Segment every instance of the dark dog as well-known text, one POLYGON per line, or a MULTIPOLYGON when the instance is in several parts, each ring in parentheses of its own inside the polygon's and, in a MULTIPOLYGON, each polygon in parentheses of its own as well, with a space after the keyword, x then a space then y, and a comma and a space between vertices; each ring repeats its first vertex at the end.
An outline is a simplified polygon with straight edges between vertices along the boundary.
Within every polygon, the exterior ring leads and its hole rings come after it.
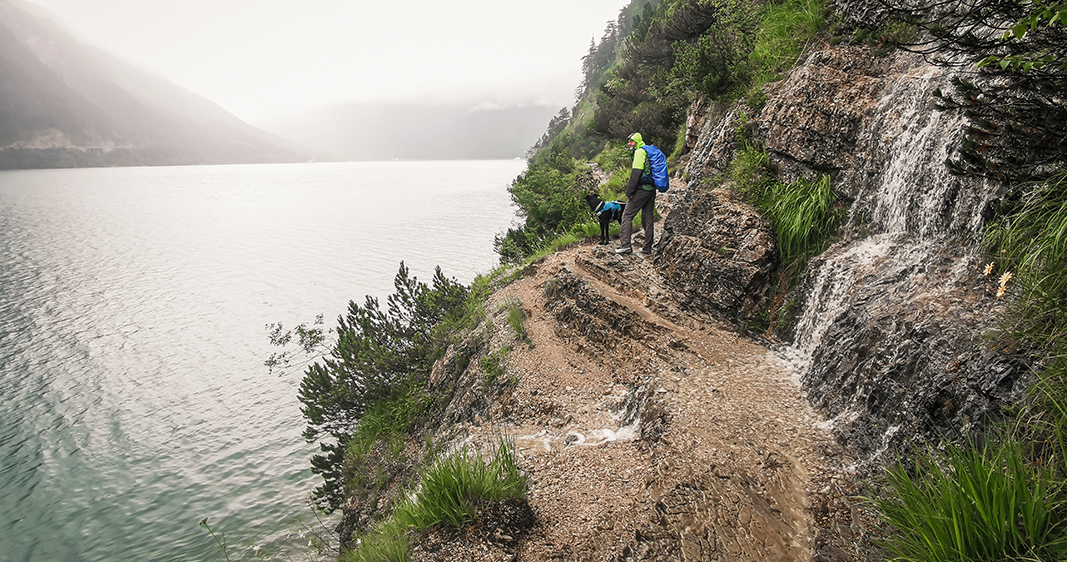
POLYGON ((598 217, 601 233, 600 245, 606 245, 610 243, 609 234, 609 226, 612 221, 619 222, 621 227, 621 220, 626 203, 623 201, 613 201, 609 202, 601 200, 596 194, 588 194, 584 198, 594 215, 598 217))

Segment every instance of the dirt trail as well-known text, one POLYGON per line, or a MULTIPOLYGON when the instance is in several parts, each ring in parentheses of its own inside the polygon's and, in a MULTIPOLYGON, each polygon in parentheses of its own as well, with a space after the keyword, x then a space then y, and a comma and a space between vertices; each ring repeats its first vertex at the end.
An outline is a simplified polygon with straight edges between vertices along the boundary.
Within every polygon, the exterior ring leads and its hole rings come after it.
POLYGON ((499 310, 517 302, 523 310, 530 344, 494 340, 493 348, 512 344, 505 373, 513 381, 486 417, 459 429, 472 442, 491 442, 501 431, 515 437, 522 469, 531 477, 529 502, 538 524, 520 540, 501 529, 485 529, 500 539, 488 544, 472 540, 448 547, 453 559, 548 561, 577 560, 752 560, 769 561, 858 560, 863 528, 843 469, 849 462, 803 399, 790 367, 771 351, 727 329, 678 309, 648 258, 615 255, 608 246, 581 245, 558 252, 530 266, 523 278, 498 291, 489 305, 499 310))

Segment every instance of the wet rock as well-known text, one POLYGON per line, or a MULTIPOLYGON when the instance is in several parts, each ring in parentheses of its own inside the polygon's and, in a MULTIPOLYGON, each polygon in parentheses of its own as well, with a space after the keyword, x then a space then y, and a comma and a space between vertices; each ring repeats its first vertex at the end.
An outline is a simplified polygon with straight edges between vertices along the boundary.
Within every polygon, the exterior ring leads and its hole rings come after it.
POLYGON ((654 264, 676 295, 682 307, 733 320, 747 319, 767 305, 776 267, 776 252, 773 233, 767 221, 753 208, 728 189, 689 189, 679 208, 664 221, 664 230, 654 264))
MULTIPOLYGON (((934 90, 948 87, 954 72, 902 51, 885 56, 860 46, 826 47, 810 52, 805 62, 778 82, 765 86, 766 104, 745 126, 755 143, 765 147, 783 182, 829 174, 840 204, 848 205, 848 218, 835 246, 810 262, 801 286, 793 289, 789 297, 798 303, 796 321, 782 337, 791 342, 782 352, 797 365, 812 404, 830 419, 839 440, 873 465, 907 438, 959 440, 980 435, 1005 407, 1021 397, 1028 383, 1025 355, 993 348, 981 338, 995 327, 1005 308, 980 282, 981 255, 979 244, 985 224, 984 210, 1004 192, 1005 186, 951 175, 944 163, 959 145, 966 122, 961 116, 937 110, 934 90)), ((690 187, 685 199, 665 221, 662 252, 655 262, 689 306, 736 322, 765 305, 775 260, 773 245, 764 241, 758 214, 704 189, 690 187)), ((740 108, 726 111, 697 104, 692 109, 706 114, 689 120, 699 131, 685 171, 700 181, 721 174, 732 158, 740 108)), ((850 18, 872 22, 879 17, 876 2, 842 2, 850 18)))

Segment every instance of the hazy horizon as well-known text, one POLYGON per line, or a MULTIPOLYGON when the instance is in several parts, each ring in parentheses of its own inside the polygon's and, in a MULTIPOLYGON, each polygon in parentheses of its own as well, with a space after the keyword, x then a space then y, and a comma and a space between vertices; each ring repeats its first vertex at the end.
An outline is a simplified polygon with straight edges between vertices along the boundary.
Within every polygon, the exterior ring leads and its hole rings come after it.
POLYGON ((628 0, 549 1, 536 3, 513 0, 470 0, 460 3, 438 3, 420 0, 386 2, 319 0, 313 3, 282 0, 152 0, 20 0, 49 12, 49 16, 82 40, 206 98, 251 124, 334 104, 407 104, 436 106, 568 108, 574 101, 574 92, 581 82, 581 61, 592 41, 599 41, 609 21, 615 21, 628 0))

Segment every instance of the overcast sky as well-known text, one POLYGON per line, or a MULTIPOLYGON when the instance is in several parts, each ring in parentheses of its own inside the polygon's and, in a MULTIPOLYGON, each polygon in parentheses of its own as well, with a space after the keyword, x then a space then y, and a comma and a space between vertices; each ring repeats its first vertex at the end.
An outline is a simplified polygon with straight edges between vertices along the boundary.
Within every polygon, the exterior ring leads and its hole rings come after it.
POLYGON ((428 101, 436 103, 544 104, 555 107, 570 106, 581 77, 581 57, 587 53, 591 38, 599 41, 609 20, 615 20, 627 0, 26 0, 51 11, 59 22, 83 39, 216 102, 242 119, 251 121, 290 109, 341 101, 428 101))

